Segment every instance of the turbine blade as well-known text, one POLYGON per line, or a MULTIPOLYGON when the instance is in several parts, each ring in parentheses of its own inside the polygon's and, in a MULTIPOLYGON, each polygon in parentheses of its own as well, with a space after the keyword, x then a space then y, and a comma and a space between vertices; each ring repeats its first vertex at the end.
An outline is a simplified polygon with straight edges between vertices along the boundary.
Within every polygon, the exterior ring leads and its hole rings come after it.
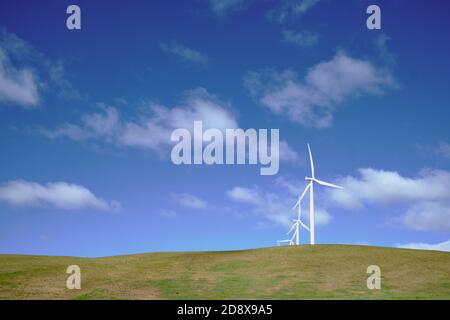
POLYGON ((301 201, 307 192, 311 185, 311 181, 305 188, 299 200, 300 201, 301 201))
POLYGON ((306 230, 310 231, 309 227, 307 227, 301 220, 300 223, 306 230))
POLYGON ((295 205, 291 208, 294 209, 299 205, 301 200, 299 199, 301 198, 299 198, 295 205))
POLYGON ((312 178, 314 179, 315 176, 314 171, 314 167, 312 155, 309 143, 307 144, 309 153, 310 160, 311 170, 312 178))
POLYGON ((296 224, 295 223, 287 233, 288 234, 295 228, 296 224))
POLYGON ((343 189, 343 187, 330 183, 314 178, 314 181, 320 184, 321 185, 327 186, 330 187, 339 189, 343 189))
POLYGON ((294 206, 293 209, 294 209, 298 206, 305 195, 310 187, 311 183, 311 181, 305 188, 303 192, 299 198, 297 202, 294 206))

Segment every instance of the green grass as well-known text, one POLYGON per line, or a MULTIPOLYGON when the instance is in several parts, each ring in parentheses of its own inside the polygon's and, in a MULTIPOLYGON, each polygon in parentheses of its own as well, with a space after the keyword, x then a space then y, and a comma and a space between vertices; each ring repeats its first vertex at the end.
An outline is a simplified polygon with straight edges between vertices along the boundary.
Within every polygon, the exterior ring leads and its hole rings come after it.
POLYGON ((239 251, 211 252, 156 253, 100 258, 54 257, 45 256, 0 255, 0 299, 209 299, 450 299, 450 253, 444 252, 343 245, 316 245, 312 246, 291 246, 239 251), (68 276, 65 272, 68 265, 77 264, 81 267, 82 290, 67 290, 65 284, 68 276), (369 265, 379 265, 382 273, 382 290, 368 290, 366 286, 367 275, 366 270, 369 265))

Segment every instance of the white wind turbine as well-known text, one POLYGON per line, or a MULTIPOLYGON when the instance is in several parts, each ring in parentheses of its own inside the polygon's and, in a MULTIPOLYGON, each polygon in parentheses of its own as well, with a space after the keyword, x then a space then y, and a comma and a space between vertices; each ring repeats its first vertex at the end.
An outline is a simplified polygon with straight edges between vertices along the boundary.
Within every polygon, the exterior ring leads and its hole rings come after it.
POLYGON ((289 243, 289 245, 293 245, 294 243, 292 239, 289 239, 285 240, 277 240, 278 246, 280 246, 280 243, 289 243))
POLYGON ((301 202, 306 193, 308 189, 308 187, 307 187, 302 194, 296 204, 293 208, 298 207, 298 215, 296 220, 293 220, 294 224, 290 231, 289 232, 295 227, 296 229, 296 244, 298 245, 300 244, 299 239, 299 233, 300 225, 304 227, 306 230, 310 231, 310 227, 309 229, 301 220, 301 202))
MULTIPOLYGON (((308 148, 310 160, 311 170, 311 177, 305 177, 305 180, 309 181, 308 185, 307 185, 302 194, 295 205, 294 208, 298 206, 298 220, 293 220, 298 222, 293 226, 297 226, 297 237, 298 233, 299 223, 308 230, 310 231, 310 244, 315 244, 315 222, 314 199, 314 183, 325 186, 339 189, 343 189, 342 187, 320 180, 315 177, 314 165, 311 150, 308 143, 308 148), (309 193, 310 202, 310 228, 306 227, 300 220, 301 205, 301 201, 305 195, 309 188, 310 194, 309 193)), ((298 245, 298 238, 297 243, 298 245)))
MULTIPOLYGON (((290 245, 294 245, 294 238, 296 238, 296 242, 298 246, 299 237, 298 236, 298 228, 297 228, 293 235, 291 239, 283 240, 277 240, 278 245, 279 247, 280 243, 288 243, 290 245)), ((286 233, 288 234, 294 229, 295 225, 294 223, 294 226, 286 233)), ((295 219, 294 221, 296 221, 295 219)))

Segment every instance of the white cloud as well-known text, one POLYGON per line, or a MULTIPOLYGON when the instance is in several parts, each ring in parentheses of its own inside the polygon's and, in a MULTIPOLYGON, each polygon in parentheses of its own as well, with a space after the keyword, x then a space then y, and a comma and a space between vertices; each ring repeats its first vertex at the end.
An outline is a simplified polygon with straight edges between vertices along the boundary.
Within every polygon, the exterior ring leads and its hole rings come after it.
POLYGON ((173 55, 185 61, 200 64, 207 64, 208 60, 208 56, 196 50, 174 43, 167 44, 165 43, 161 43, 160 46, 163 51, 168 54, 173 55))
POLYGON ((395 84, 389 72, 375 68, 370 62, 349 57, 345 53, 339 52, 330 61, 322 62, 310 68, 303 82, 298 82, 296 73, 290 70, 279 72, 269 69, 258 72, 248 72, 244 79, 244 84, 255 99, 274 113, 278 115, 285 115, 292 121, 307 127, 325 128, 332 125, 334 109, 346 99, 366 93, 371 94, 381 94, 384 88, 395 84))
POLYGON ((90 115, 86 115, 83 117, 83 121, 85 128, 86 128, 95 135, 100 136, 109 137, 113 136, 116 132, 120 125, 119 113, 115 108, 101 104, 100 105, 101 109, 105 112, 101 113, 97 113, 90 115))
POLYGON ((146 107, 147 112, 141 115, 135 120, 129 121, 122 118, 116 108, 104 105, 100 105, 101 112, 83 116, 81 126, 67 123, 55 129, 39 129, 40 133, 49 138, 67 137, 77 141, 89 139, 103 140, 126 146, 131 146, 155 151, 160 153, 173 144, 170 138, 172 131, 177 128, 186 128, 192 132, 194 120, 202 120, 204 129, 217 128, 221 130, 237 127, 237 120, 232 113, 230 105, 218 100, 204 89, 200 88, 188 92, 184 101, 179 105, 170 108, 154 103, 148 103, 146 107))
POLYGON ((318 4, 319 0, 285 0, 280 2, 282 3, 277 7, 268 12, 269 19, 273 20, 280 23, 300 17, 305 14, 310 10, 316 5, 318 4))
POLYGON ((33 107, 37 105, 39 101, 39 96, 37 88, 36 78, 32 71, 28 69, 16 69, 12 64, 4 51, 0 48, 0 101, 4 101, 10 103, 14 103, 26 107, 33 107))
POLYGON ((78 92, 67 79, 63 62, 61 61, 53 61, 43 54, 35 49, 29 44, 15 35, 0 28, 0 102, 16 104, 25 108, 32 108, 37 106, 42 99, 42 93, 51 91, 59 96, 71 99, 81 98, 78 92))
POLYGON ((360 177, 356 178, 352 176, 348 176, 340 179, 339 182, 345 189, 338 192, 333 189, 331 192, 337 202, 342 204, 347 207, 351 207, 355 203, 361 206, 363 201, 383 203, 387 204, 394 203, 410 203, 420 201, 450 200, 450 173, 442 170, 434 170, 426 169, 421 171, 417 177, 413 178, 403 177, 398 172, 379 170, 370 168, 358 169, 360 177), (343 199, 338 196, 345 193, 349 194, 343 199), (346 200, 350 200, 347 204, 346 200))
POLYGON ((367 204, 382 204, 391 205, 396 204, 403 205, 406 209, 405 214, 397 219, 406 227, 417 230, 450 230, 450 171, 423 169, 416 178, 402 177, 398 172, 378 170, 370 168, 358 169, 359 177, 348 176, 340 179, 339 184, 344 187, 344 190, 330 190, 332 200, 337 204, 349 209, 355 209, 362 208, 367 204))
POLYGON ((77 141, 85 140, 85 139, 89 138, 89 132, 82 128, 76 125, 65 123, 59 127, 51 130, 43 128, 38 128, 38 132, 48 138, 53 139, 61 137, 67 137, 77 141))
MULTIPOLYGON (((325 225, 330 223, 332 218, 328 211, 322 208, 318 208, 316 209, 315 210, 315 224, 320 225, 325 225)), ((309 214, 308 215, 309 217, 309 214)))
POLYGON ((444 157, 450 159, 450 144, 448 143, 440 143, 439 146, 434 149, 434 150, 436 154, 444 157))
POLYGON ((40 133, 48 138, 53 139, 65 137, 78 141, 90 139, 103 138, 109 140, 113 139, 121 129, 121 125, 118 112, 115 108, 101 104, 100 105, 101 112, 85 115, 82 118, 82 125, 77 125, 66 123, 55 129, 38 128, 39 133, 40 133))
POLYGON ((308 31, 304 31, 296 32, 289 30, 283 30, 282 32, 283 40, 288 43, 290 43, 299 47, 310 47, 315 45, 318 43, 319 37, 317 34, 308 31))
POLYGON ((212 12, 218 16, 222 17, 234 11, 240 10, 244 8, 252 2, 252 0, 209 0, 209 5, 212 12))
MULTIPOLYGON (((247 205, 251 208, 251 212, 262 216, 273 223, 287 227, 292 224, 292 220, 297 216, 292 207, 298 195, 294 190, 289 188, 286 184, 275 183, 279 186, 284 186, 280 193, 268 192, 260 190, 258 187, 254 186, 250 188, 240 186, 236 186, 226 192, 227 197, 233 201, 247 205), (289 197, 289 191, 291 194, 289 197)), ((315 221, 316 225, 324 225, 329 224, 331 220, 331 216, 325 209, 318 207, 315 211, 315 221)), ((305 210, 302 216, 302 221, 309 222, 309 214, 305 210)))
POLYGON ((12 206, 27 207, 49 206, 57 208, 70 210, 77 209, 89 208, 112 211, 120 210, 120 204, 116 201, 108 202, 95 196, 91 191, 84 187, 79 185, 62 182, 48 183, 44 185, 33 182, 21 180, 14 180, 0 185, 0 201, 8 204, 12 206))
POLYGON ((388 50, 387 42, 391 40, 391 38, 385 34, 380 34, 375 38, 374 43, 375 47, 377 50, 380 57, 385 63, 390 64, 394 64, 396 61, 396 56, 388 50))
MULTIPOLYGON (((133 121, 122 119, 117 109, 113 107, 100 104, 100 112, 84 115, 80 125, 66 123, 54 129, 39 128, 38 132, 50 139, 65 137, 78 141, 89 140, 97 140, 124 146, 135 147, 155 151, 162 156, 173 143, 170 139, 171 133, 178 128, 186 128, 193 134, 193 122, 200 119, 203 123, 203 129, 216 128, 225 133, 225 129, 235 129, 239 127, 237 118, 233 115, 231 104, 219 100, 202 88, 189 91, 182 103, 171 108, 159 104, 151 103, 146 105, 146 112, 133 121)), ((280 161, 295 164, 300 162, 300 158, 296 151, 286 141, 280 140, 280 161)), ((251 153, 258 150, 250 150, 251 153)))
POLYGON ((185 128, 193 133, 193 124, 195 120, 202 120, 204 130, 211 128, 216 128, 222 131, 228 128, 238 128, 237 120, 232 113, 230 105, 218 100, 204 89, 200 88, 189 92, 186 99, 183 104, 174 107, 170 109, 161 105, 151 104, 150 108, 154 116, 148 118, 144 118, 138 122, 129 122, 124 125, 124 129, 118 141, 124 145, 137 146, 158 150, 173 144, 170 140, 170 136, 173 130, 177 128, 185 128))
POLYGON ((71 100, 76 99, 80 99, 81 97, 80 93, 76 89, 67 78, 66 71, 64 65, 61 61, 51 61, 48 59, 46 59, 44 65, 47 70, 48 68, 48 81, 54 88, 58 95, 59 96, 71 100))
POLYGON ((411 206, 403 216, 398 219, 407 227, 414 230, 424 231, 425 230, 435 230, 450 231, 450 202, 448 199, 442 202, 438 201, 431 201, 419 202, 411 206))
POLYGON ((186 193, 180 193, 178 194, 174 194, 172 195, 175 200, 182 206, 187 208, 198 209, 205 209, 207 206, 207 202, 204 200, 196 196, 186 193))
POLYGON ((250 188, 238 187, 234 187, 234 188, 226 192, 227 196, 231 199, 235 201, 252 204, 257 204, 261 202, 261 200, 260 196, 256 190, 248 189, 250 188))
POLYGON ((249 205, 251 212, 255 213, 264 217, 273 223, 282 225, 288 228, 294 216, 292 209, 291 211, 285 198, 281 197, 274 193, 261 191, 257 187, 249 188, 237 186, 226 192, 226 195, 233 201, 249 205))
MULTIPOLYGON (((267 19, 281 23, 286 21, 295 19, 305 14, 317 4, 320 0, 281 0, 276 2, 274 7, 267 12, 267 19)), ((218 17, 224 17, 232 13, 246 9, 255 1, 253 0, 208 0, 210 10, 218 17)))
POLYGON ((274 181, 275 186, 283 188, 287 190, 292 196, 296 196, 300 195, 303 191, 305 187, 305 181, 303 180, 293 180, 280 175, 274 181))
POLYGON ((161 210, 160 212, 159 210, 159 214, 163 217, 167 219, 174 219, 174 218, 178 217, 178 215, 175 211, 171 210, 161 210))
POLYGON ((445 251, 450 252, 450 240, 448 240, 443 242, 435 244, 419 243, 414 243, 402 244, 396 246, 399 248, 413 249, 426 250, 430 250, 445 251))
POLYGON ((286 141, 282 140, 281 139, 279 146, 279 155, 280 161, 296 164, 301 163, 301 159, 300 156, 295 149, 292 148, 286 141))
POLYGON ((50 238, 46 235, 40 235, 39 237, 39 241, 43 242, 45 243, 50 241, 50 238))

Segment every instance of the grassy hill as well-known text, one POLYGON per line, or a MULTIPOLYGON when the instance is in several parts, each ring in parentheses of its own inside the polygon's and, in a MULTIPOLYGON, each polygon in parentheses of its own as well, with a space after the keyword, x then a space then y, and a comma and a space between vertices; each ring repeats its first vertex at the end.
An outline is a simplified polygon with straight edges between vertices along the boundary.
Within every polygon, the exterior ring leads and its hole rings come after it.
POLYGON ((443 252, 346 245, 317 245, 313 246, 291 246, 239 251, 211 252, 157 253, 97 258, 56 257, 17 255, 0 255, 0 299, 7 299, 418 299, 450 299, 450 253, 443 252), (368 290, 366 286, 366 267, 373 264, 380 266, 382 274, 382 290, 368 290), (75 263, 81 267, 82 290, 68 290, 65 286, 67 276, 66 267, 75 263))

